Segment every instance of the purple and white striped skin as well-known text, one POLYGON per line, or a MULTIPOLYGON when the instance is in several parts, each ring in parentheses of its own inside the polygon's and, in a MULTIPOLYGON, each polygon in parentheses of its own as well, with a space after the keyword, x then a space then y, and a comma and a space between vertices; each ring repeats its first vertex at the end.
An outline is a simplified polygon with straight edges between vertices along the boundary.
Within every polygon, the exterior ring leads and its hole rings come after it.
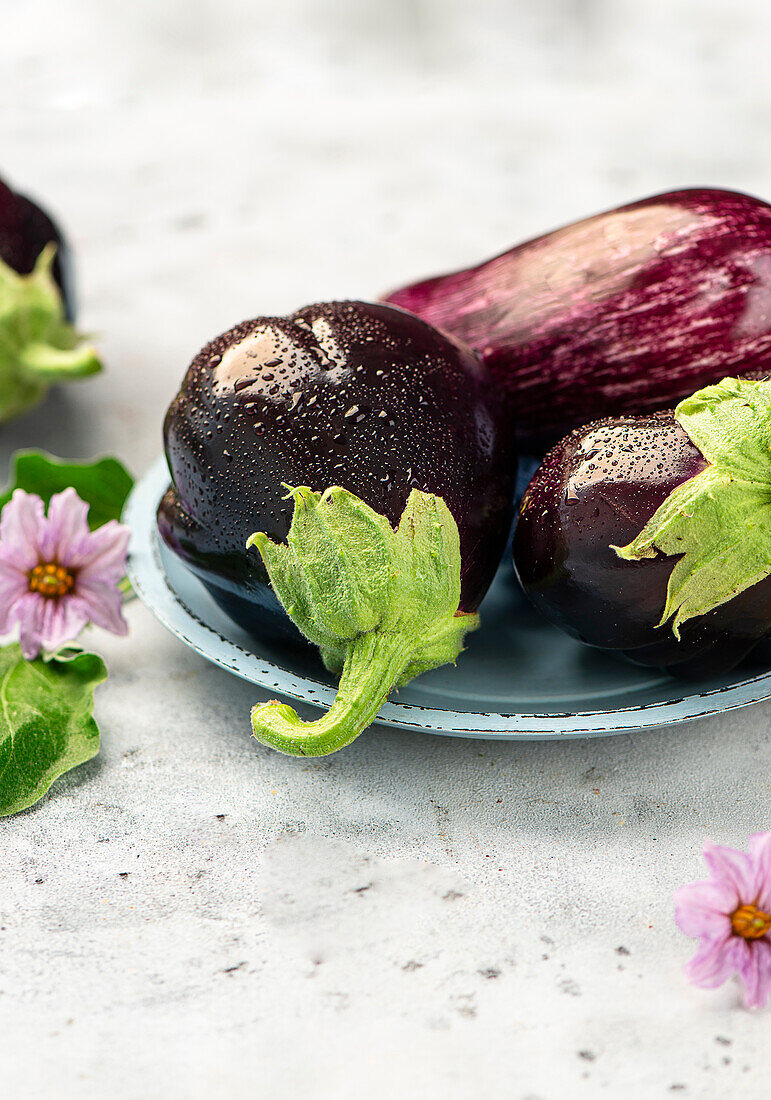
POLYGON ((478 352, 502 388, 516 398, 515 407, 527 414, 520 426, 520 439, 534 443, 550 442, 588 420, 627 413, 642 414, 673 406, 687 395, 726 376, 767 369, 771 364, 771 205, 740 193, 705 188, 669 192, 589 218, 518 246, 477 267, 423 281, 390 293, 384 300, 409 311, 466 342, 478 352))

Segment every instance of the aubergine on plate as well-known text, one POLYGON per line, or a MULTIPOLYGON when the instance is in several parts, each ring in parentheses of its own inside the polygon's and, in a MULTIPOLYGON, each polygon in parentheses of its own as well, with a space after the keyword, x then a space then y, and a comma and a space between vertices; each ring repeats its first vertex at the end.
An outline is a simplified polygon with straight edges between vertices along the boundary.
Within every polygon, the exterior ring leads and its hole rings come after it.
POLYGON ((74 305, 68 249, 57 226, 46 212, 26 197, 14 192, 0 179, 0 421, 16 416, 41 400, 50 384, 93 374, 102 368, 94 348, 73 329, 74 305))
POLYGON ((676 676, 694 680, 729 671, 771 632, 771 382, 767 378, 725 379, 683 400, 674 411, 600 420, 573 431, 546 456, 523 496, 513 544, 514 563, 522 585, 536 608, 556 625, 589 645, 620 652, 641 665, 661 667, 676 676))
POLYGON ((583 220, 520 245, 476 267, 429 279, 390 293, 385 300, 412 312, 473 346, 525 418, 518 426, 522 442, 549 443, 594 418, 667 409, 699 388, 727 376, 768 369, 771 359, 771 207, 760 200, 740 193, 704 188, 668 192, 583 220))
POLYGON ((511 519, 515 458, 509 417, 476 354, 408 313, 382 305, 344 302, 313 305, 286 317, 264 317, 242 323, 206 345, 194 359, 165 419, 165 443, 172 484, 159 506, 158 525, 163 541, 193 569, 228 613, 247 629, 279 631, 316 643, 329 670, 343 674, 334 708, 316 723, 303 724, 289 707, 276 703, 254 709, 253 728, 257 737, 287 753, 318 756, 345 745, 372 721, 392 687, 458 656, 464 634, 478 624, 477 608, 491 582, 504 550, 511 519))

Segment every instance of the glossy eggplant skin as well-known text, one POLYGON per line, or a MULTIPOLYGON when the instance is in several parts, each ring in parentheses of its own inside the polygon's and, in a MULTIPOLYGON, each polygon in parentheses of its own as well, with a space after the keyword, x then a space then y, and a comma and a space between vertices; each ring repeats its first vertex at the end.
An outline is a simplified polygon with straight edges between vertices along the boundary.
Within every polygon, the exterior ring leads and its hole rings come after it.
POLYGON ((430 279, 393 292, 383 299, 411 311, 476 348, 498 383, 527 415, 518 426, 524 445, 540 446, 593 419, 626 413, 641 414, 674 406, 682 398, 726 376, 767 369, 771 360, 771 207, 761 200, 739 193, 711 189, 691 189, 662 194, 586 219, 518 246, 477 267, 430 279))
POLYGON ((74 320, 75 304, 71 273, 71 258, 67 244, 58 226, 45 211, 28 198, 12 190, 0 179, 0 259, 20 274, 30 274, 44 246, 52 241, 58 246, 53 265, 53 276, 61 292, 68 320, 74 320))
POLYGON ((620 653, 638 664, 663 668, 674 676, 695 680, 730 671, 771 631, 771 577, 707 614, 683 623, 679 642, 668 623, 658 627, 666 597, 668 579, 676 559, 664 556, 633 562, 620 559, 611 546, 629 544, 671 492, 682 483, 702 471, 708 464, 669 411, 642 416, 602 420, 573 431, 548 453, 524 494, 513 542, 514 564, 523 587, 536 608, 550 621, 584 643, 620 653))
POLYGON ((164 439, 172 482, 157 511, 160 536, 204 581, 225 610, 247 629, 271 628, 300 637, 273 594, 258 552, 245 549, 248 536, 260 529, 275 541, 285 540, 294 507, 284 485, 306 485, 318 491, 340 484, 397 525, 412 487, 443 497, 458 524, 462 555, 461 610, 474 611, 487 591, 504 550, 510 525, 516 462, 511 421, 487 372, 473 352, 413 316, 389 307, 358 302, 314 304, 287 317, 260 318, 242 323, 206 345, 194 359, 165 419, 164 439))

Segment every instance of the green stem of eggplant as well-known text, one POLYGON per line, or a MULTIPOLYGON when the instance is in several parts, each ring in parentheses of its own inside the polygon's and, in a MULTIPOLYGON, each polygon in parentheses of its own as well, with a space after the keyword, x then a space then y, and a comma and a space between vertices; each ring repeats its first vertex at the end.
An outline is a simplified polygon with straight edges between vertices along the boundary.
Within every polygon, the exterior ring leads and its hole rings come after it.
POLYGON ((251 718, 253 733, 256 739, 287 755, 300 756, 322 756, 332 753, 349 744, 371 724, 403 671, 410 656, 408 641, 401 633, 383 633, 375 631, 354 638, 349 645, 335 700, 329 711, 320 720, 304 722, 289 705, 274 701, 253 707, 251 718))

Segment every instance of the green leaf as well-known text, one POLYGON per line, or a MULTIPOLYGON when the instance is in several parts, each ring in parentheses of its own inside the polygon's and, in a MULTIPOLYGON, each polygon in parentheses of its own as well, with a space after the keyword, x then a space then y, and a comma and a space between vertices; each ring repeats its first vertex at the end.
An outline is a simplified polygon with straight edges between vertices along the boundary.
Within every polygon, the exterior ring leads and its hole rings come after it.
POLYGON ((673 632, 679 638, 682 624, 723 604, 771 575, 771 382, 727 378, 715 386, 707 387, 682 402, 674 412, 678 421, 711 465, 673 490, 638 535, 627 547, 612 547, 621 558, 636 561, 662 554, 678 557, 669 578, 666 602, 659 626, 671 619, 673 632))
POLYGON ((40 799, 59 776, 92 758, 99 750, 99 730, 92 716, 94 688, 106 678, 106 668, 100 657, 91 653, 68 654, 62 659, 26 661, 17 643, 0 648, 0 817, 16 813, 32 805, 40 799))
POLYGON ((70 486, 74 488, 82 500, 89 504, 88 522, 92 531, 112 519, 119 520, 126 499, 133 485, 133 478, 115 457, 107 457, 84 463, 66 461, 36 450, 16 451, 12 458, 12 473, 11 484, 0 497, 0 511, 10 499, 15 489, 20 488, 40 496, 47 506, 52 496, 70 486))
POLYGON ((282 752, 294 755, 326 755, 348 744, 371 723, 393 687, 407 683, 413 676, 446 663, 453 663, 461 651, 465 634, 480 625, 478 615, 459 613, 461 548, 455 519, 440 497, 412 490, 396 532, 387 521, 356 496, 337 486, 320 494, 302 487, 289 490, 296 504, 286 544, 275 544, 262 532, 253 534, 246 545, 258 547, 277 596, 301 632, 319 648, 327 668, 341 674, 336 700, 328 713, 316 722, 302 723, 290 706, 274 702, 252 709, 253 736, 282 752))
POLYGON ((52 274, 52 269, 56 248, 53 243, 44 247, 31 273, 22 276, 0 259, 0 421, 13 417, 40 401, 51 383, 87 376, 101 370, 101 363, 94 349, 66 320, 62 297, 52 274))

